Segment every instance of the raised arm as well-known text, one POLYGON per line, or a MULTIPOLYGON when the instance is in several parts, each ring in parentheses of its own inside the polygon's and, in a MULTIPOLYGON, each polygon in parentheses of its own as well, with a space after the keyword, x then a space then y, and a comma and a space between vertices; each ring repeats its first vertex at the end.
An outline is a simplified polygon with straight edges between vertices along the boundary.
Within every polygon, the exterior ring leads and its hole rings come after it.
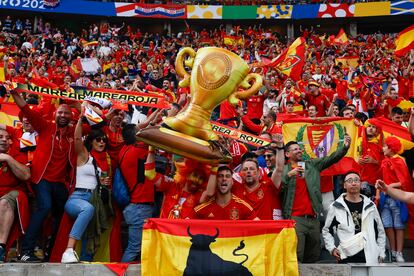
POLYGON ((209 177, 208 183, 205 191, 203 192, 201 197, 200 198, 200 202, 198 203, 204 203, 210 199, 215 193, 216 192, 216 188, 217 182, 216 184, 217 178, 217 174, 218 166, 215 166, 211 168, 211 173, 209 177))
POLYGON ((272 137, 272 144, 275 144, 274 148, 273 146, 272 146, 276 151, 276 163, 275 168, 272 174, 271 179, 276 188, 279 189, 282 181, 282 177, 285 161, 283 138, 282 134, 273 134, 272 137))
POLYGON ((74 133, 74 142, 75 150, 77 154, 77 163, 78 165, 83 164, 88 160, 89 154, 86 148, 83 143, 82 134, 82 118, 84 117, 85 105, 86 104, 82 104, 81 115, 78 120, 74 133))
POLYGON ((12 96, 17 106, 21 109, 27 104, 25 100, 21 96, 15 89, 11 89, 10 92, 10 93, 12 96))
POLYGON ((406 192, 400 189, 395 188, 389 185, 386 185, 384 181, 380 180, 377 180, 376 184, 376 188, 381 191, 387 194, 393 198, 402 201, 406 202, 410 204, 414 204, 414 193, 412 192, 406 192))
POLYGON ((333 99, 329 107, 327 112, 327 116, 332 117, 333 117, 334 113, 333 112, 333 108, 337 99, 338 95, 336 92, 333 96, 333 99))

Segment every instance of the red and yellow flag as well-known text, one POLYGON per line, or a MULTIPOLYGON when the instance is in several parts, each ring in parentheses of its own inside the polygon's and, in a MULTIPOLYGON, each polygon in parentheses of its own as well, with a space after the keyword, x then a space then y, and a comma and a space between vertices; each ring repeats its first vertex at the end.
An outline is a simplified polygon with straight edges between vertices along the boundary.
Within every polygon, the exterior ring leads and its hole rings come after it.
POLYGON ((293 221, 289 220, 273 221, 230 221, 150 219, 144 226, 142 242, 142 275, 246 275, 299 275, 296 252, 297 241, 293 221))
POLYGON ((1 123, 12 127, 16 127, 19 123, 20 121, 18 115, 20 110, 16 104, 12 103, 2 103, 0 106, 0 121, 1 123))
POLYGON ((414 143, 411 139, 411 135, 408 131, 408 129, 384 117, 380 117, 376 118, 371 118, 370 121, 381 127, 384 137, 385 138, 389 136, 393 136, 399 139, 400 140, 404 150, 408 150, 413 148, 414 147, 414 143))
POLYGON ((349 40, 344 30, 341 28, 336 37, 334 38, 333 43, 336 44, 340 44, 340 45, 349 43, 349 40))
POLYGON ((359 63, 358 64, 359 57, 355 56, 351 57, 347 57, 335 58, 335 64, 338 65, 338 63, 342 63, 343 64, 343 68, 347 68, 351 67, 356 68, 358 67, 359 63))
POLYGON ((343 174, 350 171, 359 171, 359 166, 357 162, 358 154, 357 148, 358 128, 352 119, 336 118, 319 118, 315 119, 305 118, 297 118, 284 121, 283 128, 283 135, 285 143, 292 141, 296 141, 304 151, 303 158, 306 160, 317 158, 321 158, 332 154, 338 148, 338 144, 343 144, 345 132, 350 135, 352 140, 351 145, 346 155, 338 162, 322 172, 322 175, 332 175, 343 174))
POLYGON ((5 80, 6 75, 5 72, 4 62, 2 61, 0 61, 0 82, 4 82, 5 80))
POLYGON ((412 49, 414 49, 414 24, 400 32, 395 42, 396 46, 395 53, 396 56, 401 57, 405 55, 412 49))
POLYGON ((224 44, 227 45, 231 46, 238 45, 243 45, 243 39, 242 37, 234 36, 224 36, 223 41, 224 44))
POLYGON ((275 67, 282 73, 286 75, 296 81, 298 81, 301 77, 305 61, 306 41, 303 37, 299 37, 291 44, 289 48, 285 49, 281 54, 270 62, 267 66, 271 67, 275 67))

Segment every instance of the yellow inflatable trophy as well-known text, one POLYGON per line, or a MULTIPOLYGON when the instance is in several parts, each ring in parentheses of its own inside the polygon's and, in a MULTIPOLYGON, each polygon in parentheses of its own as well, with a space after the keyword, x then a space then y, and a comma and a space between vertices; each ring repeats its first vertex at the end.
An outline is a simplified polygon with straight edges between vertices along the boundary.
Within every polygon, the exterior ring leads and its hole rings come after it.
POLYGON ((178 53, 175 65, 177 74, 184 79, 178 84, 182 87, 190 86, 190 101, 181 112, 174 117, 168 117, 164 119, 162 126, 150 127, 140 130, 137 134, 137 139, 146 143, 176 154, 211 164, 222 162, 231 162, 231 156, 218 143, 218 136, 213 132, 210 122, 211 111, 224 100, 228 99, 230 103, 236 105, 239 99, 246 99, 256 93, 262 86, 262 79, 260 75, 249 72, 249 66, 237 55, 225 49, 214 47, 201 48, 196 52, 191 48, 185 47, 178 53), (191 69, 191 73, 186 71, 186 67, 191 69))

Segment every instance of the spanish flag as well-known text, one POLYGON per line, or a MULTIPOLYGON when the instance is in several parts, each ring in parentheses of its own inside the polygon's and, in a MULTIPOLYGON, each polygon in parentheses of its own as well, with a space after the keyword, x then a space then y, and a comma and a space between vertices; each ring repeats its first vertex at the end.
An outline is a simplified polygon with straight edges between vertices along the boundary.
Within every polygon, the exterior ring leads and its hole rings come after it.
POLYGON ((400 32, 395 42, 396 46, 395 53, 396 56, 401 57, 407 54, 410 50, 414 48, 414 24, 400 32))
POLYGON ((20 122, 18 115, 20 110, 16 104, 12 103, 2 103, 0 106, 0 121, 1 123, 12 127, 16 127, 20 122))
POLYGON ((0 61, 0 82, 4 82, 5 80, 6 75, 5 72, 4 62, 2 61, 0 61))
POLYGON ((358 62, 359 58, 360 57, 354 56, 350 57, 347 57, 335 58, 335 64, 338 65, 338 63, 342 63, 343 64, 343 68, 349 68, 350 66, 354 68, 357 68, 359 64, 358 62))
POLYGON ((351 137, 351 145, 346 155, 337 163, 322 172, 322 175, 332 175, 343 174, 352 171, 359 171, 359 166, 357 162, 358 154, 357 147, 358 131, 358 127, 354 125, 353 119, 335 118, 337 117, 312 119, 303 117, 285 120, 283 126, 283 136, 286 143, 290 141, 296 141, 304 151, 303 154, 303 159, 308 160, 316 158, 322 158, 330 155, 337 150, 338 146, 343 144, 344 140, 344 136, 347 132, 351 137))
POLYGON ((336 37, 334 38, 333 43, 336 44, 342 45, 345 44, 349 43, 349 40, 344 30, 341 28, 336 37))
POLYGON ((149 219, 144 226, 142 242, 142 275, 234 275, 299 275, 296 252, 297 241, 293 221, 289 220, 273 221, 232 221, 149 219))
POLYGON ((372 118, 371 117, 370 122, 376 123, 374 124, 382 127, 381 128, 385 139, 389 136, 394 136, 400 140, 404 150, 409 150, 413 148, 414 147, 414 143, 411 139, 411 135, 406 128, 384 117, 379 117, 377 118, 372 118))
POLYGON ((243 45, 243 39, 242 37, 232 36, 224 36, 223 41, 224 44, 227 45, 231 46, 238 45, 243 45))
POLYGON ((285 49, 281 54, 270 62, 267 66, 271 67, 275 67, 282 73, 286 75, 296 81, 300 80, 305 62, 306 41, 303 37, 299 37, 291 44, 289 48, 285 49))

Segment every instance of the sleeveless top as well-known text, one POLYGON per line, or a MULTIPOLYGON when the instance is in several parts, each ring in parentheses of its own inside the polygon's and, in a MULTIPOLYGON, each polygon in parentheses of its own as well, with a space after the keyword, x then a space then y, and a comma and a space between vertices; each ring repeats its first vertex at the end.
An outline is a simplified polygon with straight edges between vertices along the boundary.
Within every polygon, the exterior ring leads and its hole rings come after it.
POLYGON ((95 189, 98 183, 96 178, 94 165, 92 164, 93 157, 89 156, 89 157, 86 163, 80 166, 77 166, 76 181, 76 188, 78 188, 91 189, 91 190, 95 189))

